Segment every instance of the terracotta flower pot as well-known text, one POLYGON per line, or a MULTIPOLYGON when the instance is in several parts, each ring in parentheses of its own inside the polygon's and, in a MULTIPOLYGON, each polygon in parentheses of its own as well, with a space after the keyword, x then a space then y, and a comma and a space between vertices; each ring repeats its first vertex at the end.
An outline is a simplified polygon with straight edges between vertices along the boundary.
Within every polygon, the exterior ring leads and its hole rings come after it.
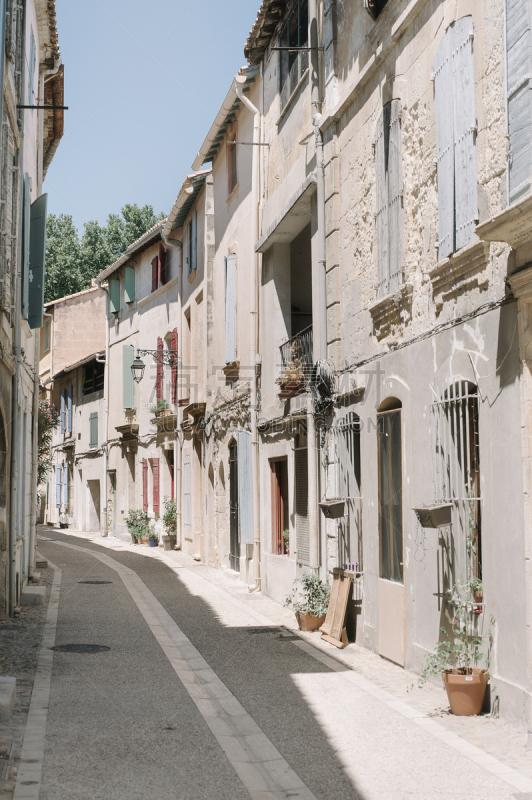
POLYGON ((298 624, 300 630, 308 632, 318 630, 325 620, 325 615, 321 616, 317 616, 310 613, 298 611, 296 613, 296 617, 298 624))
POLYGON ((149 537, 147 536, 142 536, 144 537, 140 537, 140 543, 143 544, 148 544, 149 540, 149 537))
POLYGON ((295 396, 299 393, 301 386, 301 382, 291 381, 281 385, 281 389, 278 396, 282 399, 290 398, 295 396))
POLYGON ((488 671, 474 668, 471 675, 458 674, 455 670, 447 670, 442 673, 442 678, 444 682, 450 705, 452 714, 462 716, 470 716, 480 714, 482 707, 489 677, 488 671))

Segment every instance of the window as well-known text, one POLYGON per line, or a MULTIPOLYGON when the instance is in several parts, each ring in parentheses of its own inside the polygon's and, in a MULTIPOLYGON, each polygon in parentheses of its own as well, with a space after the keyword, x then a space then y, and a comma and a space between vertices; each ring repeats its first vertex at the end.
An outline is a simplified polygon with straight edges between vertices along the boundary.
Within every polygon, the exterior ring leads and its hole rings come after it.
POLYGON ((94 360, 85 366, 82 381, 82 395, 86 396, 95 392, 104 390, 104 379, 105 365, 94 360))
POLYGON ((523 4, 520 0, 506 0, 506 62, 507 84, 507 108, 509 143, 509 203, 513 204, 530 193, 532 182, 532 105, 530 96, 532 67, 532 10, 529 2, 523 4))
POLYGON ((372 19, 376 19, 382 11, 387 3, 387 0, 364 0, 364 6, 372 19))
POLYGON ((478 211, 475 144, 476 132, 475 106, 474 101, 473 24, 471 15, 460 19, 449 26, 438 49, 435 60, 434 83, 436 110, 437 172, 438 187, 439 241, 438 246, 440 259, 445 258, 471 242, 475 236, 475 227, 478 221, 478 211))
POLYGON ((379 543, 380 547, 380 578, 403 584, 403 549, 402 464, 402 414, 400 402, 393 398, 383 403, 377 416, 378 458, 379 543))
POLYGON ((404 245, 404 226, 401 133, 401 100, 393 100, 384 106, 378 121, 375 142, 376 194, 377 209, 376 218, 378 274, 378 298, 397 291, 403 283, 404 245))
POLYGON ((338 566, 344 569, 363 570, 361 474, 361 450, 360 435, 362 426, 360 418, 353 412, 349 412, 331 428, 331 440, 336 466, 336 497, 344 500, 344 515, 337 521, 338 549, 338 566))
POLYGON ((236 255, 230 255, 225 258, 225 360, 226 364, 230 364, 236 361, 237 355, 237 288, 236 259, 236 255))
POLYGON ((236 123, 232 123, 229 128, 227 139, 227 162, 228 184, 228 194, 230 195, 236 187, 238 181, 237 176, 237 147, 235 143, 237 140, 237 132, 236 123))
POLYGON ((44 342, 43 349, 46 353, 50 348, 50 318, 46 318, 44 325, 44 342))
POLYGON ((156 396, 157 402, 163 399, 164 389, 163 385, 164 377, 164 367, 162 362, 164 346, 162 337, 157 337, 157 352, 156 377, 156 396))
POLYGON ((72 433, 72 412, 73 390, 72 383, 68 387, 61 388, 61 406, 60 429, 62 434, 68 433, 72 433))
MULTIPOLYGON (((280 50, 280 86, 281 110, 285 107, 297 87, 300 80, 308 67, 309 61, 309 55, 308 50, 280 50)), ((297 0, 282 30, 278 44, 281 48, 305 48, 308 44, 308 0, 297 0)))
POLYGON ((110 311, 113 313, 118 313, 120 310, 120 279, 111 279, 109 282, 109 293, 110 311))
POLYGON ((134 348, 130 345, 123 345, 122 352, 123 350, 123 409, 130 409, 134 408, 134 380, 131 368, 134 358, 134 348))
POLYGON ((305 565, 310 565, 310 539, 308 513, 308 456, 307 447, 295 449, 294 454, 295 482, 295 506, 296 540, 297 554, 298 562, 305 565))
POLYGON ((142 489, 143 507, 143 511, 146 512, 148 511, 148 459, 142 459, 142 489))
POLYGON ((188 275, 192 274, 196 271, 197 265, 197 225, 196 210, 194 210, 190 219, 187 224, 187 259, 188 275))
POLYGON ((288 480, 287 459, 275 460, 270 462, 271 470, 271 498, 272 520, 272 553, 283 555, 288 553, 289 549, 289 540, 283 534, 289 530, 288 485, 288 480))
POLYGON ((89 446, 92 450, 98 447, 98 412, 94 412, 90 414, 89 422, 90 424, 90 435, 89 446))
POLYGON ((155 514, 159 514, 160 506, 160 493, 159 470, 159 458, 151 458, 152 470, 153 500, 153 511, 155 514))

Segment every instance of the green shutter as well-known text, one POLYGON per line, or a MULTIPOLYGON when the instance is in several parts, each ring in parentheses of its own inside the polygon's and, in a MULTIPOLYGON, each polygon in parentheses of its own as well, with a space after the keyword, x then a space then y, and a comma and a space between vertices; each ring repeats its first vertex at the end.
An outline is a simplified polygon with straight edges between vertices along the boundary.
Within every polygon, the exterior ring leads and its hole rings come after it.
POLYGON ((94 412, 90 414, 90 437, 89 448, 96 448, 98 445, 98 412, 94 412))
POLYGON ((134 408, 134 383, 133 374, 131 368, 134 358, 134 348, 129 345, 123 345, 123 405, 124 409, 129 409, 134 408))
POLYGON ((125 267, 125 303, 132 303, 135 299, 135 269, 131 267, 125 267))
POLYGON ((23 262, 22 277, 22 315, 26 320, 28 317, 29 295, 29 270, 30 248, 30 221, 31 211, 30 182, 29 175, 25 172, 23 183, 23 237, 22 258, 23 262))
POLYGON ((111 312, 116 313, 120 311, 120 281, 117 279, 113 279, 109 281, 110 293, 110 308, 111 312))
POLYGON ((31 329, 41 328, 43 324, 43 314, 45 266, 46 226, 47 204, 47 194, 43 194, 31 204, 30 215, 30 250, 28 279, 29 291, 28 322, 31 329))

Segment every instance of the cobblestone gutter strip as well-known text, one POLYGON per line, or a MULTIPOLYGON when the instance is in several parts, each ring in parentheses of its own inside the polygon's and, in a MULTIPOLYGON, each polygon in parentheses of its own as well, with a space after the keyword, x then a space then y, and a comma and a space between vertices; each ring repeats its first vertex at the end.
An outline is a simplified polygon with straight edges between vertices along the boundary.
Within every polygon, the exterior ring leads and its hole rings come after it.
POLYGON ((62 572, 58 567, 49 562, 54 572, 47 612, 27 719, 13 800, 38 800, 41 786, 46 726, 53 661, 53 647, 55 642, 62 572))
MULTIPOLYGON (((294 771, 257 724, 216 674, 137 574, 107 555, 65 542, 55 541, 52 544, 74 549, 99 560, 117 572, 176 673, 228 759, 252 800, 316 800, 315 796, 294 771)), ((16 800, 34 800, 35 794, 15 794, 16 800)))

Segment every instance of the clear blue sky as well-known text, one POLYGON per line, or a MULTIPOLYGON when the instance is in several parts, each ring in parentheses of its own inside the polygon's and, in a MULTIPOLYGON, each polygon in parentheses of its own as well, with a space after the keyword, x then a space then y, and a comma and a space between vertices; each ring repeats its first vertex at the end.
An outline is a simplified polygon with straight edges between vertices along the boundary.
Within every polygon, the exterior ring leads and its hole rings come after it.
POLYGON ((44 189, 49 194, 48 212, 71 214, 81 234, 84 222, 94 218, 104 224, 109 213, 119 213, 124 203, 152 204, 156 212, 168 212, 238 69, 246 63, 242 50, 260 5, 260 0, 189 0, 92 0, 88 2, 56 0, 59 41, 65 74, 65 134, 47 174, 44 189))

